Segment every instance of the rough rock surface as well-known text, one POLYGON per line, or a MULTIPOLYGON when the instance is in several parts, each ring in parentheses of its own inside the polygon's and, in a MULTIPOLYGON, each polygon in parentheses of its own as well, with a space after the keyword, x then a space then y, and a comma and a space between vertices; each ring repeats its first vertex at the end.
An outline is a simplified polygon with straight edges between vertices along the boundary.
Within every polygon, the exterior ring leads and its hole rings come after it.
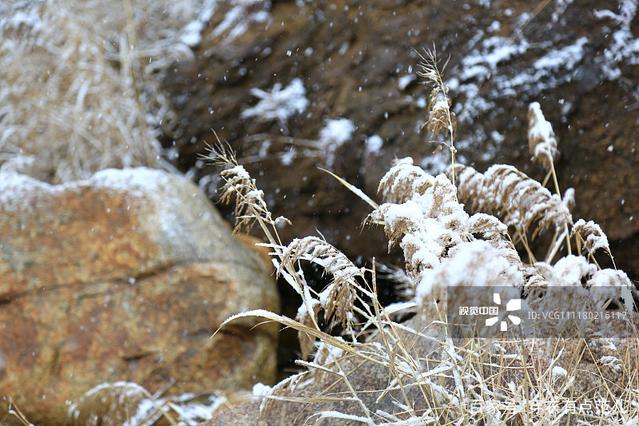
POLYGON ((259 420, 259 410, 261 399, 247 392, 240 392, 229 395, 224 403, 218 408, 214 412, 213 418, 202 424, 208 426, 266 426, 267 422, 259 420))
POLYGON ((40 424, 64 424, 70 403, 101 383, 124 380, 140 384, 152 392, 164 389, 172 394, 249 387, 256 381, 269 382, 275 379, 277 329, 270 326, 251 327, 256 323, 236 322, 213 340, 210 335, 227 316, 243 310, 262 308, 278 310, 278 298, 274 282, 259 255, 234 239, 227 225, 200 190, 184 178, 148 169, 105 170, 86 180, 54 187, 15 173, 0 173, 0 376, 2 394, 11 396, 30 421, 40 424))
POLYGON ((495 162, 512 163, 540 179, 544 172, 530 162, 526 139, 527 103, 538 100, 559 137, 561 157, 557 165, 561 188, 576 187, 576 216, 597 220, 612 239, 618 265, 639 278, 639 264, 636 259, 639 236, 639 159, 636 144, 639 137, 639 94, 637 90, 639 55, 637 4, 634 0, 601 0, 533 2, 510 0, 446 1, 352 1, 336 0, 320 2, 283 1, 248 3, 218 2, 192 60, 177 64, 166 83, 181 118, 180 128, 164 142, 179 154, 179 167, 195 172, 203 187, 214 186, 208 168, 196 159, 215 138, 210 129, 229 141, 258 179, 276 213, 288 216, 294 223, 283 236, 310 234, 319 229, 329 240, 353 255, 379 255, 385 245, 380 232, 353 233, 369 209, 316 166, 328 167, 373 195, 380 177, 394 157, 410 155, 435 172, 448 162, 444 154, 431 155, 435 147, 419 129, 426 116, 427 90, 414 77, 420 49, 436 44, 442 59, 451 58, 445 72, 457 114, 459 159, 481 170, 495 162), (321 138, 328 119, 351 119, 353 132, 342 126, 346 140, 321 138), (282 99, 289 99, 288 108, 277 108, 282 99))

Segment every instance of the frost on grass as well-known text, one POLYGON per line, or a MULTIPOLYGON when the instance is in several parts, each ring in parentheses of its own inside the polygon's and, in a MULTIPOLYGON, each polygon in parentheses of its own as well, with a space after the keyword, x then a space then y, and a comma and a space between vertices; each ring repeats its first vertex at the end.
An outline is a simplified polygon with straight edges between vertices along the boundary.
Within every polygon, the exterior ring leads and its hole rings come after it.
POLYGON ((255 88, 251 90, 251 94, 260 99, 258 103, 242 112, 241 117, 246 118, 256 117, 259 121, 265 121, 278 120, 282 125, 286 125, 289 118, 295 114, 303 113, 306 109, 309 103, 306 97, 306 92, 301 79, 297 78, 291 81, 288 86, 283 87, 281 83, 276 83, 270 92, 255 88))

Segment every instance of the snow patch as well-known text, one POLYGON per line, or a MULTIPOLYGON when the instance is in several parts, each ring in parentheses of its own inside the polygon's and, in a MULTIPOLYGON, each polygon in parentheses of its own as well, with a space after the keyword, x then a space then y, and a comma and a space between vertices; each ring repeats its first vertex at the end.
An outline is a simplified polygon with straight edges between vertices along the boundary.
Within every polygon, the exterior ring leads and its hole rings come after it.
POLYGON ((621 75, 620 64, 625 61, 631 65, 635 65, 639 64, 639 38, 636 38, 632 32, 631 27, 637 13, 637 9, 639 5, 637 0, 621 0, 618 13, 608 10, 596 10, 594 13, 596 18, 603 19, 610 19, 618 25, 617 29, 612 35, 612 42, 610 46, 604 50, 604 55, 605 63, 603 69, 606 76, 610 81, 616 79, 621 75))
POLYGON ((559 378, 566 377, 567 375, 567 371, 563 368, 559 366, 554 366, 551 371, 551 372, 553 379, 557 379, 559 378))
POLYGON ((256 117, 261 121, 268 121, 276 119, 284 126, 288 119, 295 114, 304 112, 309 104, 304 86, 301 79, 295 78, 287 86, 283 88, 281 83, 276 83, 270 92, 255 88, 251 89, 251 94, 261 100, 255 105, 245 110, 241 114, 242 118, 256 117))
POLYGON ((375 134, 367 138, 365 142, 365 149, 366 155, 379 155, 384 144, 383 140, 379 135, 375 134))
POLYGON ((324 127, 320 130, 318 143, 321 150, 325 156, 327 166, 332 167, 335 160, 335 153, 338 147, 351 140, 353 134, 355 130, 355 126, 351 120, 344 118, 340 118, 336 119, 327 119, 324 127))
POLYGON ((266 10, 262 9, 255 11, 251 11, 261 4, 261 0, 235 0, 231 2, 234 5, 226 14, 222 21, 213 31, 213 36, 216 37, 226 34, 225 43, 229 43, 243 34, 247 31, 251 23, 262 23, 266 22, 270 19, 270 15, 266 10))
POLYGON ((252 395, 255 397, 263 398, 271 395, 273 388, 267 385, 265 385, 261 383, 257 383, 253 386, 252 391, 252 395))
POLYGON ((587 37, 581 37, 572 44, 559 49, 550 51, 545 55, 535 61, 533 65, 534 69, 546 69, 555 70, 563 67, 566 70, 572 70, 582 59, 584 55, 584 47, 588 42, 587 37))

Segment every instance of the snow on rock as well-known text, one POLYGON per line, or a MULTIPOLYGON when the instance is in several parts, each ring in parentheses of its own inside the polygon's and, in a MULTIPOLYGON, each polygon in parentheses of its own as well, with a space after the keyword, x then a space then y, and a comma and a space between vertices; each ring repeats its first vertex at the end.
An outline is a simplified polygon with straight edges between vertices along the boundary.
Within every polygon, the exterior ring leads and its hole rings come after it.
MULTIPOLYGON (((454 77, 446 82, 455 101, 453 109, 460 123, 473 124, 479 115, 501 113, 498 100, 526 93, 531 96, 536 96, 545 91, 571 81, 578 66, 582 63, 589 40, 584 35, 566 43, 563 39, 557 42, 540 43, 529 40, 522 30, 530 19, 529 15, 521 14, 511 36, 507 37, 495 35, 489 36, 493 31, 492 25, 484 30, 480 29, 468 42, 465 50, 469 52, 451 72, 454 77), (509 68, 509 61, 518 60, 524 55, 536 57, 528 67, 514 71, 509 68), (557 48, 547 49, 558 44, 557 48)), ((456 142, 456 147, 462 151, 467 148, 486 140, 489 135, 481 126, 474 125, 474 130, 463 136, 456 142)), ((487 148, 482 160, 491 161, 496 150, 487 148)), ((569 2, 564 1, 559 5, 557 10, 568 7, 569 2)))
MULTIPOLYGON (((470 54, 463 59, 459 67, 459 73, 452 72, 457 76, 447 82, 452 91, 463 94, 464 101, 456 106, 455 111, 461 121, 470 122, 479 114, 491 110, 494 106, 493 99, 505 96, 514 96, 525 88, 531 95, 535 95, 546 89, 555 87, 564 82, 570 80, 571 76, 568 72, 573 70, 582 60, 584 55, 584 47, 588 42, 587 37, 581 37, 572 43, 558 49, 550 51, 533 62, 532 66, 519 73, 512 75, 498 71, 498 66, 517 56, 524 54, 532 47, 529 42, 521 36, 521 40, 517 41, 495 36, 484 40, 478 48, 471 50, 470 54), (483 83, 492 79, 494 87, 488 97, 480 96, 479 89, 483 83)), ((479 32, 480 38, 484 32, 479 32)))
POLYGON ((621 0, 619 4, 619 12, 616 13, 610 10, 598 10, 594 12, 596 17, 602 19, 609 19, 618 25, 617 29, 612 35, 612 43, 604 52, 604 57, 606 61, 604 68, 604 73, 609 80, 617 79, 621 74, 619 67, 622 61, 627 61, 630 65, 635 65, 639 64, 639 39, 633 35, 631 28, 632 24, 636 17, 637 9, 639 5, 637 0, 621 0))
POLYGON ((160 170, 142 167, 137 168, 113 169, 114 168, 102 170, 96 173, 89 179, 93 185, 123 191, 138 191, 146 193, 150 192, 167 184, 170 180, 168 175, 160 170))
MULTIPOLYGON (((270 21, 270 14, 264 8, 269 7, 267 3, 262 3, 256 0, 233 0, 229 3, 233 6, 227 11, 222 20, 212 31, 212 36, 217 37, 224 36, 224 42, 227 43, 231 42, 246 32, 252 23, 264 23, 270 21)), ((198 46, 201 42, 201 36, 202 32, 208 24, 217 8, 217 0, 205 0, 199 13, 196 19, 188 23, 183 29, 180 38, 180 42, 192 48, 198 46)))
POLYGON ((324 126, 320 131, 318 143, 320 150, 324 153, 327 166, 332 167, 335 160, 335 153, 338 147, 351 140, 353 133, 355 130, 355 126, 351 120, 344 118, 339 118, 335 119, 327 119, 324 126))
POLYGON ((281 83, 276 83, 270 92, 255 88, 251 89, 251 94, 261 100, 255 105, 245 110, 240 114, 243 119, 254 117, 261 121, 268 121, 277 119, 284 126, 289 118, 297 113, 301 113, 305 111, 309 104, 304 86, 300 78, 295 78, 287 86, 283 88, 281 83))
POLYGON ((584 46, 588 43, 588 39, 585 37, 581 37, 572 44, 559 49, 553 50, 538 59, 533 63, 533 67, 538 70, 542 69, 555 70, 563 67, 566 70, 572 70, 576 64, 580 62, 584 54, 584 46))

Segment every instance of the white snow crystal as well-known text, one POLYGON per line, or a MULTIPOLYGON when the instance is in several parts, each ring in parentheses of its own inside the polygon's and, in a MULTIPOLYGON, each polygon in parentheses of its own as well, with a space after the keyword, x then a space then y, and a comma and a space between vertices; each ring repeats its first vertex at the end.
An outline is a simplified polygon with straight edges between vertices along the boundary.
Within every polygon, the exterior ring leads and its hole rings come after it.
POLYGON ((270 92, 255 88, 251 90, 251 94, 261 100, 254 106, 245 110, 241 114, 242 118, 256 117, 261 121, 268 121, 276 119, 283 125, 285 125, 289 117, 297 113, 301 113, 305 111, 309 103, 305 95, 305 89, 301 80, 298 78, 292 80, 288 86, 283 89, 281 83, 276 83, 270 92))

